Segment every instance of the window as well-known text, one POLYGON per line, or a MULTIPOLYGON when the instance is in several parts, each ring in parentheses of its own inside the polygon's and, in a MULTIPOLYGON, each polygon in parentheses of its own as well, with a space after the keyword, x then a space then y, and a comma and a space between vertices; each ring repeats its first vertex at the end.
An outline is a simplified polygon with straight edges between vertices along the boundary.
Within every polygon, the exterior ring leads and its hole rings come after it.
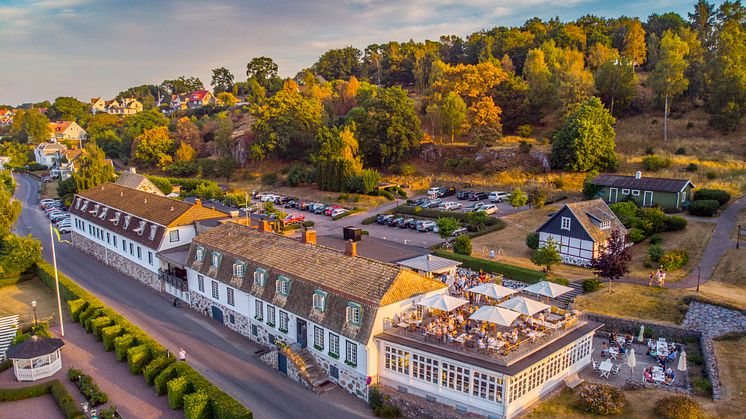
POLYGON ((138 259, 142 260, 142 248, 139 246, 137 246, 137 255, 138 259))
POLYGON ((179 231, 177 230, 173 230, 169 232, 169 236, 170 242, 178 242, 179 240, 179 231))
POLYGON ((204 292, 205 290, 204 281, 204 277, 201 275, 197 275, 198 285, 198 287, 199 291, 204 292))
POLYGON ((228 305, 233 306, 235 305, 234 294, 234 289, 229 287, 227 287, 227 301, 228 305))
POLYGON ((233 275, 240 278, 244 277, 245 271, 245 264, 242 262, 235 262, 233 266, 233 275))
POLYGON ((289 316, 287 312, 280 310, 279 315, 280 313, 280 318, 279 329, 287 334, 289 322, 289 316))
POLYGON ((140 220, 138 227, 134 230, 138 235, 142 236, 144 232, 145 228, 147 222, 143 220, 140 220))
POLYGON ((625 189, 622 189, 621 193, 624 195, 629 195, 630 193, 630 189, 629 189, 623 188, 625 189))
POLYGON ((218 252, 212 252, 211 259, 211 266, 215 268, 218 268, 220 263, 221 258, 221 254, 218 252))
POLYGON ((231 324, 235 324, 235 318, 234 314, 230 313, 232 314, 229 314, 229 320, 231 324))
POLYGON ((470 384, 470 375, 471 371, 467 368, 443 362, 442 367, 441 382, 444 387, 461 392, 468 393, 470 384))
POLYGON ((157 226, 155 225, 151 225, 150 227, 149 238, 150 240, 154 240, 156 234, 157 228, 157 226))
POLYGON ((332 333, 329 333, 329 354, 333 355, 337 357, 339 356, 339 336, 332 333))
POLYGON ((632 190, 631 193, 634 196, 639 196, 640 194, 640 190, 632 190))
POLYGON ((110 244, 111 243, 110 238, 110 233, 108 232, 106 232, 106 238, 107 244, 110 244))
POLYGON ((126 252, 126 242, 123 238, 122 240, 122 251, 125 252, 126 252))
POLYGON ((219 290, 217 281, 215 281, 213 280, 211 284, 212 292, 212 297, 216 299, 219 299, 219 290))
POLYGON ((132 217, 130 215, 126 215, 124 219, 124 229, 126 229, 128 228, 132 217))
POLYGON ((362 312, 362 308, 358 303, 348 302, 348 305, 346 309, 346 318, 347 322, 353 325, 359 326, 361 322, 362 312))
POLYGON ((255 300, 255 319, 261 321, 263 320, 263 302, 259 300, 255 300))
POLYGON ((279 276, 276 282, 276 293, 283 296, 287 296, 289 292, 291 281, 290 279, 283 276, 279 276))
POLYGON ((686 192, 682 192, 681 195, 681 201, 682 203, 686 201, 687 195, 687 193, 686 192))
POLYGON ((254 273, 254 283, 255 285, 264 286, 266 282, 267 271, 263 269, 259 268, 257 268, 257 269, 254 273))
POLYGON ((345 363, 352 366, 357 366, 357 344, 348 340, 346 342, 346 356, 345 363))
POLYGON ((472 395, 484 399, 500 403, 502 400, 502 379, 490 374, 474 371, 473 374, 473 380, 472 395))
POLYGON ((268 305, 267 310, 267 320, 266 322, 269 326, 274 327, 275 325, 275 307, 270 305, 268 305))
POLYGON ((314 326, 314 346, 316 350, 322 351, 324 348, 324 330, 323 328, 318 326, 314 326))
POLYGON ((117 236, 114 235, 113 238, 113 246, 116 247, 118 246, 117 241, 117 236))
POLYGON ((132 242, 130 242, 129 245, 129 252, 133 257, 134 255, 134 246, 132 242))
POLYGON ((412 359, 413 376, 418 379, 432 383, 438 383, 439 366, 439 362, 438 360, 427 357, 421 355, 413 354, 412 359))
POLYGON ((571 218, 567 217, 562 217, 561 220, 561 229, 564 230, 570 230, 571 226, 571 218))
POLYGON ((325 308, 325 302, 327 294, 326 292, 320 290, 316 290, 313 295, 313 308, 321 312, 324 312, 325 308))
POLYGON ((603 221, 601 222, 600 223, 600 229, 605 230, 605 229, 609 229, 611 226, 611 222, 609 221, 603 221))
POLYGON ((384 367, 389 370, 403 374, 409 375, 409 365, 410 353, 404 350, 387 346, 385 348, 384 367))
POLYGON ((153 265, 153 253, 150 251, 148 251, 148 263, 151 265, 153 265))

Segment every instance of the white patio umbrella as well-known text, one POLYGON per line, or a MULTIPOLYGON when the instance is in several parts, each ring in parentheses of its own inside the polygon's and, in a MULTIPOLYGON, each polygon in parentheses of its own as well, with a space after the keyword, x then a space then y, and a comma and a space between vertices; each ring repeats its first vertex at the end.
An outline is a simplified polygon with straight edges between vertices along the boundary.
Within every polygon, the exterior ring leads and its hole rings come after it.
POLYGON ((644 334, 645 326, 643 325, 642 324, 640 330, 638 338, 639 343, 644 341, 644 334))
POLYGON ((442 294, 439 294, 426 298, 417 303, 418 305, 429 308, 449 312, 469 302, 468 300, 447 295, 442 294))
POLYGON ((493 283, 483 283, 471 288, 467 291, 487 296, 488 297, 496 299, 501 299, 509 295, 517 293, 518 291, 504 286, 493 283))
POLYGON ((520 313, 499 307, 485 305, 481 307, 473 314, 468 318, 472 320, 479 320, 507 327, 511 325, 520 315, 520 313))
POLYGON ((627 360, 627 364, 630 368, 630 377, 632 377, 633 372, 636 365, 636 359, 634 349, 630 349, 629 354, 627 360))
POLYGON ((546 281, 542 281, 535 284, 529 286, 522 289, 522 291, 543 296, 551 298, 555 298, 572 290, 572 288, 558 284, 546 281))
POLYGON ((498 305, 500 307, 515 311, 525 315, 530 316, 550 308, 550 306, 540 302, 523 297, 517 296, 498 305))

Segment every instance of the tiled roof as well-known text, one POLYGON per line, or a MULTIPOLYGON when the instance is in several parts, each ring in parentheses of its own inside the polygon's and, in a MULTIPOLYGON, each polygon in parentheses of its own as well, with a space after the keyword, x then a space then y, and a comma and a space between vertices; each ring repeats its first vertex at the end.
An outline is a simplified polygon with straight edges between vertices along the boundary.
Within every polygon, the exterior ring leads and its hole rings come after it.
POLYGON ((52 122, 51 121, 50 126, 54 132, 58 133, 62 133, 68 129, 73 123, 72 121, 55 121, 57 122, 52 122))
POLYGON ((190 101, 202 101, 206 97, 209 92, 205 90, 200 90, 192 92, 189 98, 190 101))
POLYGON ((592 183, 597 185, 621 188, 632 189, 666 192, 680 192, 690 181, 686 179, 672 179, 662 178, 640 177, 606 174, 601 174, 594 179, 592 183))
POLYGON ((141 190, 159 195, 164 195, 157 186, 150 181, 146 176, 128 171, 123 171, 119 176, 115 182, 118 185, 124 186, 129 188, 141 190))
POLYGON ((599 243, 605 242, 613 230, 619 230, 626 235, 628 231, 621 222, 602 199, 595 199, 584 201, 564 204, 575 216, 583 227, 594 240, 599 243), (593 218, 600 222, 607 221, 611 223, 610 228, 603 230, 593 222, 593 218))

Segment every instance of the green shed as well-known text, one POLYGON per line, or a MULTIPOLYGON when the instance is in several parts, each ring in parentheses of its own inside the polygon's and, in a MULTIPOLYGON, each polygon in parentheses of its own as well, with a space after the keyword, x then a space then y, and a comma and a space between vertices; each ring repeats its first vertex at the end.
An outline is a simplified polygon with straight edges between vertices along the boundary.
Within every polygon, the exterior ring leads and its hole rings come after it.
POLYGON ((631 199, 641 206, 646 207, 658 206, 663 209, 684 209, 692 199, 693 183, 687 179, 673 179, 649 177, 642 177, 642 173, 638 171, 634 176, 628 176, 608 174, 602 174, 593 179, 592 183, 601 189, 595 196, 610 204, 631 199))

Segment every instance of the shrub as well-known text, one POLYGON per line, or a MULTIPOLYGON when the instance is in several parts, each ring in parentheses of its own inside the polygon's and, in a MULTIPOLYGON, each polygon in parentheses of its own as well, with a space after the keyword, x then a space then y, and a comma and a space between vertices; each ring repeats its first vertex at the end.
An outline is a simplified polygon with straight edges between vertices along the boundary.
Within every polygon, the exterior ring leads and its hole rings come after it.
POLYGON ((192 392, 192 385, 186 376, 180 376, 168 382, 167 386, 168 400, 169 407, 175 410, 183 407, 184 396, 192 392))
POLYGON ((663 240, 663 238, 659 236, 656 235, 651 237, 649 242, 651 246, 652 245, 658 245, 662 244, 663 240))
POLYGON ((404 163, 400 165, 399 170, 400 175, 405 176, 413 176, 416 174, 416 170, 415 166, 411 164, 404 163))
POLYGON ((663 219, 664 231, 679 231, 684 229, 687 227, 688 223, 686 219, 680 216, 668 216, 663 219))
POLYGON ((660 244, 651 244, 648 250, 648 257, 650 261, 654 262, 659 263, 664 254, 664 250, 660 244))
POLYGON ((698 189, 694 194, 694 201, 703 200, 714 200, 718 201, 719 205, 722 206, 726 204, 731 199, 731 195, 727 191, 716 189, 698 189))
POLYGON ((49 392, 51 393, 60 409, 67 419, 76 419, 87 418, 79 408, 77 403, 70 394, 62 383, 58 380, 49 381, 49 392))
POLYGON ((491 261, 471 256, 462 255, 441 250, 435 250, 433 253, 438 256, 462 262, 464 267, 477 271, 481 270, 488 273, 495 273, 504 275, 506 278, 529 283, 536 283, 546 279, 546 274, 540 271, 530 269, 499 262, 491 261))
POLYGON ((690 203, 688 207, 688 211, 693 215, 710 217, 714 216, 717 212, 720 205, 718 201, 714 200, 697 200, 690 203))
POLYGON ((72 300, 67 301, 72 320, 77 322, 81 313, 87 308, 87 301, 80 299, 72 300))
POLYGON ((101 341, 102 337, 102 329, 111 325, 112 325, 113 321, 107 316, 101 316, 90 321, 91 326, 93 333, 97 340, 101 341))
MULTIPOLYGON (((200 166, 197 162, 193 161, 175 161, 166 168, 167 173, 172 176, 182 177, 186 177, 194 175, 200 170, 200 166)), ((204 175, 204 169, 203 172, 204 175)))
POLYGON ((124 329, 118 325, 112 325, 101 329, 101 335, 105 352, 111 351, 115 349, 114 341, 116 337, 120 336, 124 333, 124 329))
POLYGON ((704 363, 704 358, 702 354, 698 352, 692 352, 691 354, 687 353, 687 361, 691 362, 696 365, 703 365, 704 363))
POLYGON ((175 361, 175 357, 158 357, 158 358, 151 360, 143 370, 143 375, 148 385, 153 385, 154 381, 161 372, 175 361))
POLYGON ((672 271, 681 268, 686 265, 689 261, 688 253, 684 250, 672 250, 674 251, 665 252, 659 259, 660 263, 666 271, 672 271))
POLYGON ((699 168, 697 164, 693 163, 690 163, 686 166, 685 170, 689 172, 696 172, 698 169, 699 168))
MULTIPOLYGON (((645 150, 645 155, 654 155, 655 153, 655 151, 653 147, 647 147, 645 150)), ((655 124, 655 119, 654 122, 655 124)))
POLYGON ((642 163, 645 170, 653 171, 656 172, 664 168, 667 168, 671 166, 671 159, 661 157, 657 155, 650 155, 642 159, 642 163))
POLYGON ((261 182, 262 184, 271 186, 276 184, 278 179, 278 177, 276 173, 272 172, 270 172, 262 174, 261 178, 261 182))
MULTIPOLYGON (((353 176, 349 177, 347 184, 347 189, 351 192, 366 194, 370 194, 375 191, 381 179, 381 174, 375 170, 371 169, 366 169, 353 176)), ((391 199, 393 200, 393 195, 391 199)))
POLYGON ((529 154, 532 148, 532 144, 522 139, 519 143, 519 151, 524 154, 529 154))
POLYGON ((197 392, 185 395, 183 401, 184 413, 185 419, 207 419, 211 417, 211 412, 209 396, 203 392, 197 392))
POLYGON ((706 417, 704 410, 702 408, 695 400, 688 396, 682 395, 674 395, 665 397, 657 401, 656 404, 655 411, 660 418, 667 419, 696 419, 706 417))
POLYGON ((582 284, 584 293, 588 293, 596 291, 600 288, 601 282, 596 278, 590 278, 585 280, 584 280, 582 284))
POLYGON ((173 363, 167 367, 158 374, 154 380, 154 386, 155 390, 158 395, 163 395, 167 393, 167 383, 176 377, 177 372, 173 363))
POLYGON ((697 377, 692 380, 692 384, 694 389, 696 393, 705 396, 709 396, 712 391, 712 386, 710 382, 707 378, 703 377, 697 377))
POLYGON ((533 130, 532 126, 527 124, 523 124, 525 125, 519 125, 516 129, 516 134, 521 137, 526 138, 528 138, 532 136, 533 130))
POLYGON ((548 281, 551 282, 555 283, 560 285, 569 286, 570 282, 568 279, 564 278, 548 278, 548 281))
POLYGON ((131 334, 124 334, 114 339, 114 345, 116 356, 119 361, 125 361, 127 358, 127 352, 129 348, 133 346, 134 342, 134 336, 131 334))
POLYGON ((526 239, 526 244, 529 249, 535 250, 539 248, 539 234, 536 232, 531 232, 527 234, 526 239))
POLYGON ((137 375, 141 374, 145 366, 150 362, 151 358, 151 352, 149 346, 146 344, 136 346, 132 347, 127 351, 127 358, 130 371, 133 375, 137 375))
POLYGON ((344 201, 350 198, 348 193, 340 193, 337 198, 337 201, 340 202, 344 201))
POLYGON ((553 186, 557 189, 561 189, 565 186, 565 182, 564 179, 560 178, 557 178, 552 181, 553 186))
POLYGON ((711 171, 710 171, 706 173, 706 177, 708 180, 712 180, 717 178, 717 174, 715 172, 711 171))
POLYGON ((686 155, 686 149, 683 147, 679 147, 675 152, 676 155, 686 155))
MULTIPOLYGON (((166 195, 170 194, 173 190, 173 186, 171 182, 166 178, 159 177, 153 176, 148 176, 148 179, 159 188, 161 192, 166 195)), ((194 170, 190 173, 186 173, 182 175, 188 176, 192 175, 196 170, 196 165, 194 165, 194 170)))
POLYGON ((37 397, 47 394, 48 390, 44 383, 20 388, 0 389, 0 402, 23 400, 25 399, 37 397))
POLYGON ((371 216, 366 218, 360 223, 363 225, 369 225, 375 223, 377 219, 377 216, 371 216))
POLYGON ((115 419, 120 417, 117 411, 117 409, 115 405, 110 405, 109 407, 98 410, 97 415, 99 419, 115 419))
MULTIPOLYGON (((547 197, 547 192, 543 189, 540 188, 533 191, 530 195, 530 202, 533 207, 538 208, 543 208, 545 205, 547 197)), ((559 180, 561 179, 556 179, 559 180)))
POLYGON ((300 165, 293 165, 288 171, 287 178, 287 182, 289 186, 294 187, 304 184, 313 183, 314 174, 312 169, 304 167, 300 165))
POLYGON ((99 306, 94 305, 90 305, 81 313, 80 314, 78 320, 82 326, 85 326, 86 320, 95 314, 101 307, 99 306))
POLYGON ((462 235, 457 236, 453 243, 453 249, 455 253, 463 255, 471 255, 472 251, 472 245, 471 240, 468 235, 464 234, 460 234, 462 235))
POLYGON ((613 415, 622 413, 626 402, 623 392, 619 389, 607 385, 597 384, 589 384, 582 387, 578 393, 579 400, 585 411, 600 415, 613 415))
POLYGON ((628 239, 634 243, 638 243, 643 241, 646 237, 644 231, 639 228, 635 227, 634 227, 629 230, 628 239))

